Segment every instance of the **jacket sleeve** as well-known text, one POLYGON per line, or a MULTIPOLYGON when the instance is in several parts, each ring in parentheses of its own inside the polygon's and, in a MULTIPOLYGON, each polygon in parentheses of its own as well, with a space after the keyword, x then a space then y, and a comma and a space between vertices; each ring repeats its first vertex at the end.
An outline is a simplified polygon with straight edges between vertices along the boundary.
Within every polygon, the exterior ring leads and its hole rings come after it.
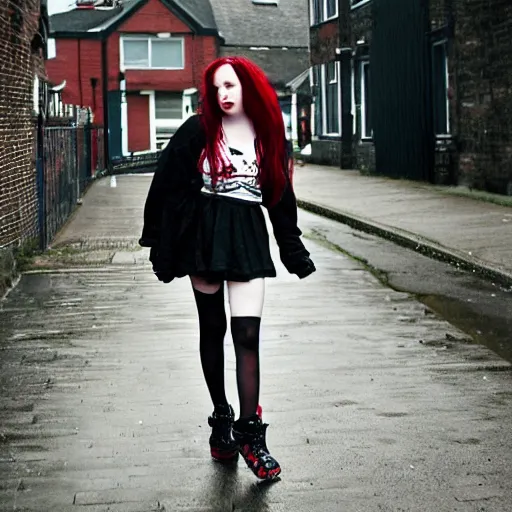
POLYGON ((188 146, 196 139, 200 129, 199 116, 193 116, 184 123, 172 137, 158 159, 156 169, 149 190, 145 204, 143 229, 139 244, 144 247, 154 247, 158 245, 161 233, 162 218, 165 204, 170 202, 177 201, 187 184, 187 165, 194 167, 194 162, 188 162, 187 156, 189 155, 188 146))
POLYGON ((297 207, 295 195, 291 183, 287 177, 287 183, 281 199, 276 205, 268 209, 269 217, 272 225, 275 238, 279 248, 280 256, 282 262, 285 267, 290 273, 295 274, 301 279, 306 277, 316 270, 315 266, 310 258, 310 254, 305 247, 300 237, 302 233, 297 224, 297 207))
POLYGON ((157 245, 160 237, 160 229, 163 207, 165 198, 172 187, 171 173, 173 165, 173 158, 174 152, 172 143, 170 141, 159 157, 156 168, 149 190, 145 204, 144 211, 144 220, 142 234, 138 244, 144 247, 153 247, 157 245))

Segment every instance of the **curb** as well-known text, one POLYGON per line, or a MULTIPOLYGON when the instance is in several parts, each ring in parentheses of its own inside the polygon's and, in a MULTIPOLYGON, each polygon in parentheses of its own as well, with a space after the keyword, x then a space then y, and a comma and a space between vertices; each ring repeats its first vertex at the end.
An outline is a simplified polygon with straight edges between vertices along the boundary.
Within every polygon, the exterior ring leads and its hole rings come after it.
POLYGON ((378 223, 372 220, 349 213, 341 211, 319 204, 297 198, 297 205, 305 210, 347 225, 357 230, 378 236, 431 258, 453 265, 460 269, 472 272, 487 279, 512 289, 512 275, 504 270, 457 250, 448 248, 436 242, 405 230, 378 223))

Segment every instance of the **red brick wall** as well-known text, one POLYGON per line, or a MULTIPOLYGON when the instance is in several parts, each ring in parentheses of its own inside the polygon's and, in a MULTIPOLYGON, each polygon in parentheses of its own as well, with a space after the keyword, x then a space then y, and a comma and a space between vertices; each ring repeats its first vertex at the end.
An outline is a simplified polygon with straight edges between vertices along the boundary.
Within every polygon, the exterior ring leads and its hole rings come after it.
POLYGON ((336 54, 335 50, 340 46, 339 29, 339 23, 338 18, 311 28, 310 33, 311 62, 314 65, 326 63, 336 59, 336 54))
POLYGON ((124 23, 119 29, 120 32, 151 33, 167 32, 176 33, 191 33, 191 29, 185 24, 171 13, 169 9, 163 5, 160 0, 151 0, 140 9, 124 23))
MULTIPOLYGON (((218 55, 218 40, 212 36, 198 36, 192 33, 191 29, 169 11, 160 0, 151 0, 136 12, 118 28, 118 31, 110 36, 107 45, 108 90, 119 90, 120 56, 120 33, 144 33, 155 34, 161 32, 168 32, 185 38, 185 70, 128 70, 125 74, 128 90, 162 90, 179 91, 192 87, 199 87, 202 73, 205 66, 218 55)), ((97 77, 96 95, 95 122, 103 123, 101 56, 101 42, 96 40, 84 40, 60 39, 56 41, 57 49, 57 57, 48 61, 47 67, 50 80, 57 85, 65 79, 67 83, 63 93, 63 100, 67 103, 94 107, 94 100, 90 77, 97 77)))
POLYGON ((0 3, 0 172, 0 249, 12 245, 18 245, 30 238, 37 236, 38 228, 37 222, 38 206, 36 190, 35 146, 36 120, 33 113, 33 83, 35 74, 44 77, 44 63, 40 51, 36 53, 31 52, 31 40, 37 32, 40 6, 37 0, 5 0, 0 3))
POLYGON ((149 96, 132 94, 127 96, 128 112, 128 150, 131 152, 149 150, 151 146, 150 135, 149 99, 149 96))
MULTIPOLYGON (((199 37, 192 35, 184 36, 185 54, 185 68, 182 70, 127 70, 125 73, 128 90, 168 90, 177 91, 192 87, 199 87, 203 70, 217 55, 216 41, 214 37, 199 37)), ((119 48, 119 36, 117 36, 117 48, 119 48)), ((108 57, 113 58, 114 51, 108 57)), ((112 35, 112 40, 116 37, 112 35)))
POLYGON ((120 55, 120 34, 145 33, 154 34, 165 32, 184 38, 185 52, 185 66, 183 70, 127 70, 125 74, 127 85, 127 90, 171 90, 176 91, 199 86, 202 71, 206 65, 218 55, 216 37, 196 36, 189 27, 180 20, 158 0, 151 0, 119 27, 117 33, 112 35, 109 40, 108 56, 111 72, 109 78, 109 84, 115 89, 119 71, 120 55))
POLYGON ((47 61, 47 70, 50 80, 56 85, 66 81, 66 85, 61 96, 65 103, 82 106, 95 106, 95 122, 101 123, 103 119, 101 57, 101 42, 96 40, 58 39, 56 43, 56 58, 47 61), (98 78, 95 94, 94 93, 90 78, 98 78))

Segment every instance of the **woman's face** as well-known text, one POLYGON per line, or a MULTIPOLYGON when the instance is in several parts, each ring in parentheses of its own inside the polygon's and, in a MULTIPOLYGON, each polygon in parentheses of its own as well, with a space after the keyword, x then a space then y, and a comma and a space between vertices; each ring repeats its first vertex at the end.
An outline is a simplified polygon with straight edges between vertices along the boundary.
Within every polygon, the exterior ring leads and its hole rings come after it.
POLYGON ((242 87, 239 79, 233 68, 230 64, 224 64, 217 69, 214 75, 214 86, 217 90, 217 97, 220 108, 225 114, 231 116, 243 113, 242 87))

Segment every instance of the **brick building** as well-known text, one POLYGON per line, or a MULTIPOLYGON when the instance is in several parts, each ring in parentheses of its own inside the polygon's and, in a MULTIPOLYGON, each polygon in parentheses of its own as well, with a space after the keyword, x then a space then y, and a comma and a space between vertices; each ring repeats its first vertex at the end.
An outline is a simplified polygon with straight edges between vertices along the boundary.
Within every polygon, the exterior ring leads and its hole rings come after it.
POLYGON ((102 2, 79 1, 75 10, 51 16, 51 35, 56 39, 56 57, 47 62, 48 75, 54 83, 65 83, 62 93, 63 102, 92 107, 96 122, 102 124, 105 120, 104 111, 108 109, 109 150, 112 156, 150 150, 155 152, 193 110, 193 96, 188 94, 198 87, 202 67, 217 55, 219 37, 208 0, 181 1, 141 0, 127 0, 122 3, 106 0, 102 2))
POLYGON ((153 151, 163 146, 172 134, 195 109, 198 98, 197 92, 204 67, 218 55, 244 54, 261 65, 282 95, 286 97, 286 83, 309 68, 307 14, 299 0, 290 0, 286 3, 261 0, 77 0, 76 9, 50 17, 51 33, 56 40, 56 57, 48 61, 47 70, 52 82, 63 86, 62 94, 63 102, 92 107, 96 123, 108 122, 110 157, 116 157, 134 152, 153 151), (288 29, 281 30, 284 21, 288 29))
POLYGON ((15 245, 19 245, 28 239, 37 236, 38 226, 38 208, 36 178, 36 146, 37 118, 39 110, 40 92, 44 90, 45 73, 44 64, 47 23, 46 4, 39 0, 9 0, 0 2, 0 92, 0 249, 15 245))
POLYGON ((310 101, 307 74, 309 63, 308 15, 304 0, 210 0, 213 10, 216 24, 222 37, 219 54, 223 56, 242 55, 252 60, 264 70, 277 91, 284 116, 289 137, 297 142, 299 129, 301 97, 297 90, 302 84, 307 85, 303 97, 307 96, 308 108, 310 101))
POLYGON ((512 4, 507 0, 310 0, 311 77, 314 88, 314 138, 311 157, 313 161, 349 168, 354 167, 377 174, 465 185, 495 192, 512 194, 512 45, 512 4))

